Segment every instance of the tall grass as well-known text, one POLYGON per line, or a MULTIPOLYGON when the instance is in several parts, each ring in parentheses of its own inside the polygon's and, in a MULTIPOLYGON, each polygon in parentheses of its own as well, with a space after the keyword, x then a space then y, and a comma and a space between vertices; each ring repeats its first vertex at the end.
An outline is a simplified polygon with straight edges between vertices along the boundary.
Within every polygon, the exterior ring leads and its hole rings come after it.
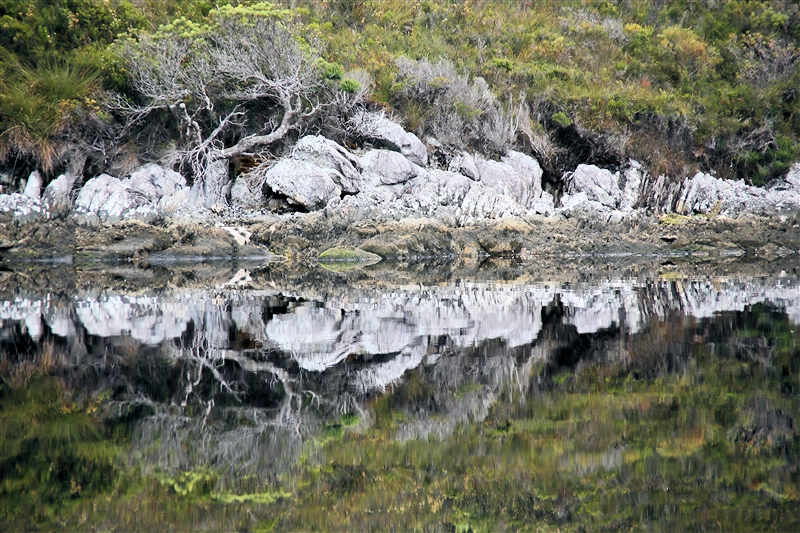
POLYGON ((34 66, 24 64, 7 55, 2 58, 5 63, 0 84, 0 161, 15 156, 31 157, 37 166, 46 173, 50 173, 59 161, 62 147, 58 140, 59 133, 66 129, 73 113, 78 107, 91 105, 90 97, 99 86, 100 77, 96 71, 65 59, 49 58, 34 66))

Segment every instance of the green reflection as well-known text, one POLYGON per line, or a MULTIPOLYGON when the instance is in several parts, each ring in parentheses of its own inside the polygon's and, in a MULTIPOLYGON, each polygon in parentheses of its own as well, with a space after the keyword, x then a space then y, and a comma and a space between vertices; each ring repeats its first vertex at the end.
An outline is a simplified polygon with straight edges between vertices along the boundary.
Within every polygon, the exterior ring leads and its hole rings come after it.
POLYGON ((116 463, 120 448, 112 439, 110 428, 104 427, 97 416, 98 402, 76 402, 65 390, 60 379, 34 370, 31 376, 23 378, 4 373, 0 399, 0 473, 3 481, 0 487, 0 521, 9 526, 27 528, 34 524, 58 521, 59 515, 71 501, 94 497, 113 489, 118 481, 116 463))
MULTIPOLYGON (((537 362, 524 394, 515 386, 498 395, 482 380, 441 382, 432 368, 420 367, 406 373, 401 385, 365 402, 364 413, 337 415, 306 436, 300 459, 286 471, 264 483, 241 478, 238 484, 221 483, 227 464, 169 472, 133 464, 129 458, 136 456, 124 428, 103 424, 103 399, 80 401, 48 372, 38 374, 21 384, 5 373, 2 391, 2 525, 4 530, 61 527, 78 530, 280 530, 556 531, 800 531, 800 434, 797 427, 800 338, 784 312, 760 304, 742 311, 699 321, 678 314, 651 322, 636 335, 592 336, 593 356, 572 367, 537 362), (450 433, 400 440, 401 430, 425 408, 432 423, 445 422, 444 402, 474 402, 489 398, 492 404, 485 417, 465 417, 450 433)), ((560 339, 545 334, 538 342, 559 346, 560 339)))

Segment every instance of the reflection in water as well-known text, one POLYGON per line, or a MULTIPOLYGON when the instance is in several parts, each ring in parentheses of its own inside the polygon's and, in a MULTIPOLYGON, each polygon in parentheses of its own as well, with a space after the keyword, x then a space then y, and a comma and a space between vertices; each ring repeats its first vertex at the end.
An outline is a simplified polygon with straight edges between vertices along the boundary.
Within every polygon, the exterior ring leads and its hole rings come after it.
MULTIPOLYGON (((93 395, 110 390, 104 408, 109 418, 133 423, 133 461, 141 461, 146 471, 176 472, 208 467, 219 473, 218 487, 230 489, 273 482, 299 462, 304 443, 334 429, 343 415, 357 415, 360 426, 389 427, 397 441, 449 437, 465 424, 485 421, 493 409, 507 410, 563 385, 568 376, 607 372, 596 365, 624 365, 633 375, 656 377, 665 372, 686 373, 699 351, 770 366, 778 337, 749 333, 769 313, 793 325, 800 323, 800 280, 791 278, 653 279, 605 280, 593 283, 527 283, 458 281, 424 285, 374 283, 368 279, 342 286, 276 285, 254 275, 248 288, 156 291, 135 294, 111 290, 58 295, 20 292, 0 303, 0 348, 12 361, 46 342, 65 347, 61 368, 67 382, 93 395), (742 322, 741 313, 760 308, 756 323, 742 322)), ((562 454, 556 466, 584 477, 602 471, 621 471, 633 458, 616 436, 595 435, 597 450, 562 454)), ((792 414, 754 404, 751 424, 729 439, 749 443, 795 438, 792 414)), ((651 406, 643 400, 635 409, 647 413, 651 406)), ((553 428, 558 429, 559 414, 554 414, 553 428)), ((637 411, 627 406, 623 416, 637 411)))

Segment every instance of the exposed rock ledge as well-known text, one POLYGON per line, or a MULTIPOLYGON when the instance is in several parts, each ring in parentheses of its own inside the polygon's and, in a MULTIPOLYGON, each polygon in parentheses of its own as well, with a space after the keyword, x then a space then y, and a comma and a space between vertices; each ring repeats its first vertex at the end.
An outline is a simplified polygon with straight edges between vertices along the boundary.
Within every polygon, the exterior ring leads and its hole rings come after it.
POLYGON ((231 187, 230 209, 215 213, 192 205, 188 184, 181 175, 150 163, 123 179, 104 174, 85 182, 67 216, 63 214, 72 196, 55 179, 40 195, 41 177, 32 173, 22 193, 0 196, 0 261, 41 260, 117 260, 158 262, 220 258, 265 259, 273 252, 291 257, 313 258, 330 247, 345 246, 388 257, 511 255, 532 256, 678 253, 783 256, 800 251, 797 223, 800 210, 800 164, 795 164, 785 178, 765 189, 700 173, 679 183, 651 177, 635 160, 616 172, 584 164, 564 176, 565 193, 559 201, 542 189, 540 165, 531 156, 511 151, 498 162, 463 152, 452 159, 447 170, 423 166, 427 160, 425 146, 409 133, 399 143, 381 143, 385 148, 366 151, 359 156, 320 136, 302 138, 292 153, 261 172, 267 196, 250 175, 241 176, 231 187), (295 213, 275 214, 268 208, 276 197, 295 213))

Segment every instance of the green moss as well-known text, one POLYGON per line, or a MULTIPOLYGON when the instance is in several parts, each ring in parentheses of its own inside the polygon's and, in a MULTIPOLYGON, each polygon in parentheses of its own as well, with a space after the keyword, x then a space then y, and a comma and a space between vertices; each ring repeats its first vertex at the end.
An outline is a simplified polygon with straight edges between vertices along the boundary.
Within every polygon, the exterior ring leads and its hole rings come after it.
POLYGON ((360 262, 364 261, 371 262, 376 262, 380 260, 380 256, 357 248, 345 247, 335 247, 324 251, 318 255, 318 259, 322 262, 334 262, 338 261, 351 262, 360 262))
POLYGON ((687 223, 691 218, 687 216, 674 213, 669 213, 659 217, 659 223, 665 225, 682 225, 687 223))

